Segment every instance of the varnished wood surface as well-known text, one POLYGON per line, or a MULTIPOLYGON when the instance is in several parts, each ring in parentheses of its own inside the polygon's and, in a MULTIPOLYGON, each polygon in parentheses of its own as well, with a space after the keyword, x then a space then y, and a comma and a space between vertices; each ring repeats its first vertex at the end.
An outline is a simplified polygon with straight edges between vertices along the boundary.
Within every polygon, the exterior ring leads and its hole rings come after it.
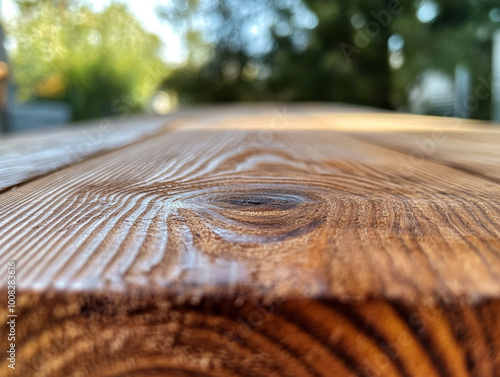
POLYGON ((0 266, 16 260, 20 306, 19 348, 21 375, 67 376, 500 376, 499 336, 500 254, 500 131, 487 124, 398 114, 341 112, 304 107, 221 108, 179 115, 153 137, 89 158, 0 194, 0 266))
POLYGON ((131 143, 159 131, 169 120, 164 117, 130 117, 122 120, 123 116, 101 119, 94 121, 83 122, 75 126, 63 128, 56 128, 32 133, 8 135, 0 135, 0 191, 17 184, 52 171, 70 166, 95 154, 131 143))
MULTIPOLYGON (((167 129, 172 120, 176 118, 187 117, 200 113, 205 121, 214 117, 220 119, 221 115, 217 108, 207 106, 190 108, 165 116, 144 116, 130 115, 126 109, 118 116, 75 123, 70 126, 45 129, 37 132, 22 133, 10 135, 0 134, 0 191, 59 169, 64 168, 90 157, 136 141, 167 129)), ((283 121, 285 107, 270 104, 257 106, 253 105, 240 106, 236 107, 226 106, 223 117, 230 117, 233 112, 239 115, 265 113, 274 114, 274 118, 283 121)), ((361 113, 370 111, 370 109, 343 105, 320 105, 310 104, 306 107, 296 107, 295 111, 303 112, 328 113, 361 113)))
POLYGON ((375 133, 367 133, 352 136, 368 142, 409 155, 408 161, 400 167, 411 171, 418 169, 421 160, 430 160, 437 163, 446 165, 473 175, 480 176, 488 180, 498 183, 500 182, 500 147, 500 134, 494 130, 490 132, 463 132, 450 130, 446 132, 442 131, 432 132, 412 132, 393 134, 383 132, 375 133))

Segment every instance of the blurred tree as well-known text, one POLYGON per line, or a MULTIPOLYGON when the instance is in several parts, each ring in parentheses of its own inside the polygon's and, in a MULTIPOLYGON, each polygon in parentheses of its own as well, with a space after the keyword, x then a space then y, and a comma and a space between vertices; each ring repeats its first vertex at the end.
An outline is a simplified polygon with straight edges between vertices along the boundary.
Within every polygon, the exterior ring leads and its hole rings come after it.
MULTIPOLYGON (((172 0, 159 8, 160 13, 184 35, 189 54, 187 63, 164 81, 163 87, 176 90, 183 102, 274 101, 330 101, 347 102, 384 108, 404 108, 410 88, 418 83, 424 72, 437 69, 453 78, 457 65, 468 68, 472 78, 472 92, 465 112, 477 118, 489 118, 491 95, 474 95, 480 85, 482 92, 491 90, 491 37, 500 20, 500 0, 466 0, 459 4, 451 0, 354 0, 350 1, 292 0, 172 0)), ((98 14, 80 1, 60 0, 19 0, 20 14, 18 22, 11 25, 10 32, 16 39, 17 48, 13 56, 16 77, 22 97, 62 98, 70 101, 75 110, 75 119, 109 114, 120 109, 136 110, 145 105, 158 81, 169 73, 158 57, 160 43, 157 37, 144 31, 123 5, 112 5, 98 14)))
POLYGON ((390 97, 391 76, 387 58, 387 41, 391 33, 392 18, 400 12, 398 0, 355 0, 350 2, 310 0, 301 1, 287 0, 250 0, 243 4, 230 0, 200 1, 192 0, 175 0, 160 10, 161 14, 185 32, 190 51, 204 51, 203 57, 195 56, 190 59, 189 69, 182 68, 165 81, 165 86, 176 89, 184 100, 196 102, 207 101, 275 100, 282 101, 341 101, 387 108, 391 108, 390 97), (352 19, 358 19, 358 27, 353 26, 352 19))
POLYGON ((305 0, 306 5, 318 16, 318 22, 304 48, 298 51, 285 42, 274 62, 273 73, 270 78, 271 89, 279 93, 284 87, 288 94, 284 99, 291 100, 338 101, 387 108, 392 108, 389 100, 390 86, 390 73, 387 58, 387 41, 391 33, 391 20, 400 10, 390 11, 390 0, 355 0, 348 3, 342 2, 326 2, 318 0, 305 0))
POLYGON ((145 31, 124 5, 112 4, 100 12, 94 12, 88 5, 81 1, 47 0, 19 0, 19 17, 9 25, 8 33, 15 39, 16 47, 12 55, 15 79, 21 99, 38 98, 67 100, 72 106, 75 120, 109 115, 138 110, 145 106, 161 80, 169 73, 159 55, 161 43, 158 37, 145 31))
POLYGON ((392 100, 398 107, 405 104, 405 95, 410 87, 422 77, 422 73, 429 69, 437 70, 453 77, 458 64, 467 68, 471 76, 471 91, 465 109, 458 109, 456 114, 481 119, 490 119, 491 109, 491 83, 492 35, 500 26, 500 0, 466 0, 459 2, 448 0, 422 0, 409 2, 400 16, 395 19, 393 29, 404 39, 404 47, 400 50, 404 57, 404 65, 400 68, 394 70, 392 100))
POLYGON ((349 2, 335 0, 327 2, 319 0, 250 0, 243 3, 232 0, 172 0, 169 5, 160 8, 160 13, 185 33, 187 45, 191 53, 188 66, 177 70, 163 85, 177 90, 184 101, 197 102, 212 101, 273 100, 285 101, 304 100, 348 102, 385 108, 405 108, 409 91, 431 70, 442 72, 453 80, 457 66, 467 67, 471 77, 471 91, 465 109, 456 109, 454 114, 486 119, 490 116, 491 95, 475 94, 478 90, 485 94, 491 90, 491 52, 493 32, 500 26, 500 0, 466 0, 459 2, 452 0, 353 0, 349 2))

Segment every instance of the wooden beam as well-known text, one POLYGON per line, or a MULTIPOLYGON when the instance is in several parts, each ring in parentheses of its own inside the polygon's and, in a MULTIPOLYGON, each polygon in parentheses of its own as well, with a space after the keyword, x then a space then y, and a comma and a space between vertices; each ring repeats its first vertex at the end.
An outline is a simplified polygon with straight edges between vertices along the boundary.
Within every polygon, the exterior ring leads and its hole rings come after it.
MULTIPOLYGON (((0 263, 6 276, 8 261, 16 261, 18 330, 16 344, 19 374, 42 376, 485 376, 500 376, 500 278, 500 164, 500 131, 490 129, 483 123, 463 122, 451 128, 445 119, 378 113, 340 113, 304 107, 271 109, 264 107, 254 115, 235 107, 180 116, 156 136, 85 160, 0 194, 0 263), (419 145, 433 146, 417 156, 419 145)), ((5 294, 0 300, 0 317, 8 314, 5 294)))
POLYGON ((25 181, 70 166, 87 158, 131 143, 152 135, 161 130, 171 120, 165 117, 152 117, 136 116, 125 119, 121 116, 117 117, 84 122, 71 127, 57 128, 36 133, 18 134, 11 135, 0 138, 0 192, 25 181))

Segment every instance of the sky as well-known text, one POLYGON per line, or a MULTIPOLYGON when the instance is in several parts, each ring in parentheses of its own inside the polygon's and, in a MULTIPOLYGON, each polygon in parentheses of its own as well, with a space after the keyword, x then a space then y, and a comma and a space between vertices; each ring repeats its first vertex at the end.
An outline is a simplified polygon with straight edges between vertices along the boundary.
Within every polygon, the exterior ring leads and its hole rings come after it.
MULTIPOLYGON (((165 62, 173 65, 182 63, 186 56, 186 52, 179 36, 168 24, 158 18, 155 12, 155 8, 159 5, 168 3, 168 0, 114 0, 114 2, 122 3, 126 4, 131 11, 141 23, 145 29, 159 36, 163 42, 162 57, 165 62)), ((0 0, 1 8, 1 17, 8 20, 16 15, 16 8, 13 0, 0 0)), ((89 2, 96 11, 101 10, 112 2, 112 0, 89 0, 89 2)))

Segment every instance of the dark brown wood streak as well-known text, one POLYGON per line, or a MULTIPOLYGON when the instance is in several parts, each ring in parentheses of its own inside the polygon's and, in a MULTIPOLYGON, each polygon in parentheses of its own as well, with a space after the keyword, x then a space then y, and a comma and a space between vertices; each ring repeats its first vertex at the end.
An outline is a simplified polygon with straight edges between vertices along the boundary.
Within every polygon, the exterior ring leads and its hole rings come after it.
MULTIPOLYGON (((500 377, 500 131, 478 123, 389 113, 347 112, 316 105, 297 107, 236 107, 205 109, 176 114, 164 128, 158 118, 149 126, 155 135, 140 131, 141 121, 126 127, 121 143, 104 140, 85 156, 66 156, 69 165, 58 170, 12 167, 12 161, 0 170, 11 184, 22 184, 0 193, 0 284, 5 285, 7 262, 16 261, 18 323, 16 341, 19 376, 63 377, 216 376, 350 376, 500 377)), ((6 294, 0 298, 0 318, 7 318, 6 294)), ((2 320, 1 352, 5 349, 7 324, 2 320)), ((12 155, 12 147, 0 144, 0 155, 12 155)), ((7 372, 7 360, 1 360, 0 376, 7 372)), ((52 150, 59 136, 45 143, 52 150)))

